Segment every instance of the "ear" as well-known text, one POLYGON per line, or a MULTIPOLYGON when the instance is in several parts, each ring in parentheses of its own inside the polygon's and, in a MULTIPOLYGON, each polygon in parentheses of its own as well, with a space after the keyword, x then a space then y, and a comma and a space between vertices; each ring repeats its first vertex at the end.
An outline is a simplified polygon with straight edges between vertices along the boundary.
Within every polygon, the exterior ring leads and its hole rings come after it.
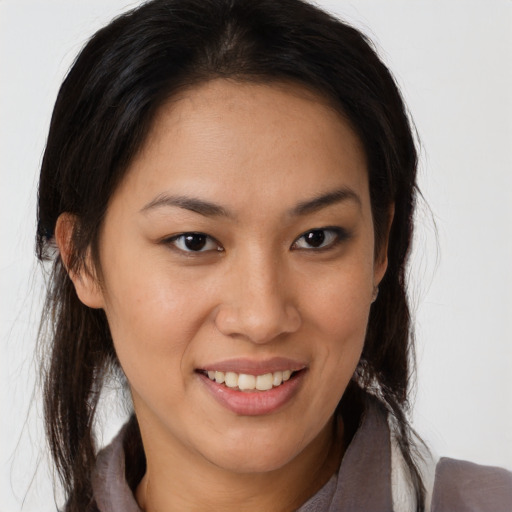
POLYGON ((73 247, 73 235, 77 222, 77 217, 69 213, 62 213, 57 220, 55 231, 55 238, 60 254, 63 263, 69 276, 73 283, 78 297, 83 304, 91 308, 99 309, 104 307, 104 302, 103 293, 96 277, 90 256, 89 251, 84 265, 82 265, 77 269, 72 269, 73 247))
POLYGON ((377 287, 383 278, 387 269, 388 263, 388 252, 389 240, 390 232, 394 216, 395 208, 394 202, 389 207, 388 213, 388 217, 382 242, 378 252, 375 257, 374 268, 374 286, 377 287))

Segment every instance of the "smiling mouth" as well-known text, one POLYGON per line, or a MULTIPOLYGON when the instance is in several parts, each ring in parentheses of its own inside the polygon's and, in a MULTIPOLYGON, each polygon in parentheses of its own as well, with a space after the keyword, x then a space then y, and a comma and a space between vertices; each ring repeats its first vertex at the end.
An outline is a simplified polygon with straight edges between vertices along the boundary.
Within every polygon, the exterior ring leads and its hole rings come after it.
POLYGON ((249 392, 254 391, 267 391, 280 386, 294 377, 301 370, 297 371, 288 370, 280 371, 258 375, 239 373, 229 371, 227 372, 210 370, 208 371, 205 370, 200 372, 208 377, 210 380, 233 390, 249 392))

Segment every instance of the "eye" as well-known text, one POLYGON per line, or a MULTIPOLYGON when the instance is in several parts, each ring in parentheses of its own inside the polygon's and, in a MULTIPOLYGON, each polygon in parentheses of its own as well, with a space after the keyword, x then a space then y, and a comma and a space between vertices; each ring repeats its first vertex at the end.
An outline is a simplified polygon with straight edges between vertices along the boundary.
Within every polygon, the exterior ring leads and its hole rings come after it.
POLYGON ((172 244, 179 250, 186 252, 194 252, 221 251, 223 250, 219 243, 207 234, 201 233, 190 232, 173 236, 165 241, 168 244, 172 244))
POLYGON ((310 230, 299 237, 292 245, 292 249, 304 249, 308 250, 321 249, 327 249, 336 245, 342 240, 347 238, 348 234, 342 228, 327 227, 325 228, 321 228, 310 230))

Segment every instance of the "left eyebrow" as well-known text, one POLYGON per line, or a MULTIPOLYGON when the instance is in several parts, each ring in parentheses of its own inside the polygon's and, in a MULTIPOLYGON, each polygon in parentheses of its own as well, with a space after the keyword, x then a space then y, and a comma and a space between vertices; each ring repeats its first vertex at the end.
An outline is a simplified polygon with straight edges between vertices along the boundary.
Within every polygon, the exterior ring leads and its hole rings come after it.
POLYGON ((293 216, 299 216, 309 214, 338 203, 350 201, 355 203, 360 207, 362 206, 362 202, 359 196, 351 189, 347 187, 343 187, 318 196, 312 199, 301 202, 288 213, 293 216))

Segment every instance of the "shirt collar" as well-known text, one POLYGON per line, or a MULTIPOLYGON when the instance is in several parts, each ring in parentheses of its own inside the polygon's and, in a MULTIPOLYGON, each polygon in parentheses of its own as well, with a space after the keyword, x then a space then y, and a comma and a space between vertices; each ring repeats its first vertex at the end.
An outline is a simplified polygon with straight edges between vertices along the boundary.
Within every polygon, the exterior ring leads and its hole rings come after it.
MULTIPOLYGON (((390 433, 385 410, 375 398, 369 398, 360 425, 348 447, 343 457, 339 470, 327 483, 323 488, 299 508, 297 512, 375 512, 392 511, 390 433)), ((100 512, 141 512, 130 488, 125 480, 125 456, 123 448, 123 441, 126 429, 126 424, 111 443, 98 454, 96 466, 92 480, 95 501, 100 512)))

